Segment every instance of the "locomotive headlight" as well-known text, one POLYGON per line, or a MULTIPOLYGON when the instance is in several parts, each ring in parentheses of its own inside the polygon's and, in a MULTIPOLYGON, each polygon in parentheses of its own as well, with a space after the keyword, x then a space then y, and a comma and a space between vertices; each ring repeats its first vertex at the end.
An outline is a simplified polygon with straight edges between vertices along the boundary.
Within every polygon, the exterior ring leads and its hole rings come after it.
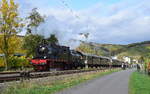
POLYGON ((39 50, 40 53, 44 53, 46 49, 46 47, 40 47, 39 50))
POLYGON ((44 51, 45 49, 45 47, 43 47, 42 46, 41 51, 44 51))

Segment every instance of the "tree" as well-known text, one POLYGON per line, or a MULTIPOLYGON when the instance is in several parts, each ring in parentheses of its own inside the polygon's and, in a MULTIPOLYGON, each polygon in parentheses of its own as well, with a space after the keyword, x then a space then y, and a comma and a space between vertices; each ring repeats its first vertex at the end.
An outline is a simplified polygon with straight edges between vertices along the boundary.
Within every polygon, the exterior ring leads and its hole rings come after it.
POLYGON ((44 38, 43 36, 37 34, 33 34, 33 32, 35 32, 39 25, 44 22, 44 17, 42 16, 41 15, 37 10, 37 8, 34 8, 30 14, 27 18, 28 22, 27 27, 27 32, 25 37, 24 38, 23 48, 26 50, 27 56, 28 57, 29 56, 33 56, 35 54, 35 50, 38 44, 42 42, 44 38))
POLYGON ((10 0, 9 2, 6 0, 2 0, 0 3, 0 29, 1 39, 2 37, 0 48, 5 55, 5 70, 9 69, 8 68, 9 58, 9 56, 12 54, 9 49, 11 48, 15 48, 12 46, 11 45, 12 41, 15 41, 11 39, 13 38, 11 37, 15 37, 18 32, 20 32, 20 31, 23 26, 22 22, 21 24, 21 19, 18 14, 18 5, 14 3, 14 0, 10 0))
POLYGON ((51 34, 49 38, 47 40, 48 42, 57 44, 58 42, 58 40, 56 36, 54 35, 56 34, 51 34))
POLYGON ((42 16, 41 15, 37 10, 37 8, 33 8, 31 13, 30 13, 29 17, 27 17, 28 22, 29 20, 29 24, 27 26, 27 34, 32 34, 32 30, 35 29, 35 31, 37 27, 43 22, 44 22, 44 17, 42 16))
POLYGON ((37 45, 39 44, 43 41, 44 37, 40 35, 35 35, 32 34, 28 35, 24 37, 24 41, 23 48, 26 49, 27 57, 30 56, 34 56, 36 49, 37 45))

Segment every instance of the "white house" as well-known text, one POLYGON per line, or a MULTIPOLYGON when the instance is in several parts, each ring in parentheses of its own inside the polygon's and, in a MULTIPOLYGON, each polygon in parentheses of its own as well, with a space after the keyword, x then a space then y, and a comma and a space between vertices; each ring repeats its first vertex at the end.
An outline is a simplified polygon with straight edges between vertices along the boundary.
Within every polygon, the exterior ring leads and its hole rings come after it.
POLYGON ((112 59, 118 59, 118 56, 112 56, 112 59))
POLYGON ((124 56, 123 58, 124 62, 128 62, 128 64, 131 64, 131 58, 127 56, 124 56))
POLYGON ((138 60, 134 59, 132 61, 137 64, 139 63, 138 60))

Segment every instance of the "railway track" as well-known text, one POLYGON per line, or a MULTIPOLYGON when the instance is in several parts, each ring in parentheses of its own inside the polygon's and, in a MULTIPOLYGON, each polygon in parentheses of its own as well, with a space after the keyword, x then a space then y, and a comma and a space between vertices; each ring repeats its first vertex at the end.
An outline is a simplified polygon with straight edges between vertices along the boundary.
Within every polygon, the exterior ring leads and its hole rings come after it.
POLYGON ((106 70, 104 69, 93 69, 89 70, 72 70, 62 71, 48 72, 35 72, 31 71, 23 72, 6 72, 0 73, 0 83, 2 83, 12 81, 27 80, 37 78, 39 78, 51 76, 55 76, 69 74, 79 73, 86 72, 95 71, 102 70, 106 70))

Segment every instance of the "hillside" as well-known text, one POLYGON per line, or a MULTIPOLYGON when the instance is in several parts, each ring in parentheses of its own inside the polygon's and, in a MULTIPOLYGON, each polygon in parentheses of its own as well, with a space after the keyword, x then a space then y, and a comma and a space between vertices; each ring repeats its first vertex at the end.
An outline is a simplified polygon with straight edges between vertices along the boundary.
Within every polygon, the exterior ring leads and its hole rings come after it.
POLYGON ((111 56, 115 56, 116 55, 121 57, 124 56, 140 57, 142 56, 143 57, 148 56, 148 55, 150 52, 150 41, 143 41, 145 42, 134 43, 126 45, 122 45, 110 44, 106 44, 90 43, 85 43, 80 45, 77 49, 78 50, 82 51, 82 52, 95 54, 105 56, 110 56, 111 53, 111 56))

